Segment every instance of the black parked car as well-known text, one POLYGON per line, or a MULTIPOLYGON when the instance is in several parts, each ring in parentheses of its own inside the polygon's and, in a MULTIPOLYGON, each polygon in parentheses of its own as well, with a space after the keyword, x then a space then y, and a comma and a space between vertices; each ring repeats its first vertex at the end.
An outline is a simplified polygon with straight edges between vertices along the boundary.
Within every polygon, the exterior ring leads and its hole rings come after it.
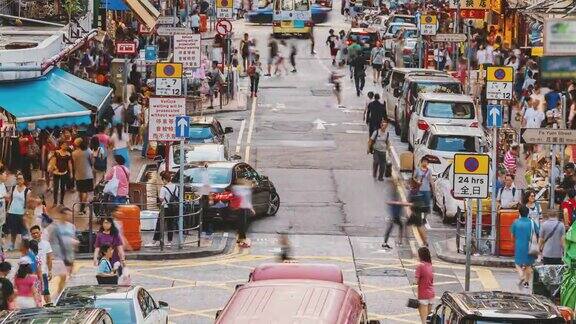
POLYGON ((481 292, 462 292, 458 293, 450 292, 445 292, 441 299, 441 304, 437 306, 433 312, 428 316, 427 323, 432 324, 464 324, 487 323, 526 324, 553 324, 566 323, 559 309, 552 301, 545 297, 538 295, 531 295, 516 293, 497 291, 485 291, 481 292))
MULTIPOLYGON (((208 209, 204 216, 205 220, 233 220, 229 207, 230 200, 234 197, 231 187, 242 179, 253 183, 252 200, 253 207, 257 216, 273 216, 277 213, 280 206, 280 198, 273 184, 266 176, 259 174, 247 163, 233 161, 235 162, 218 162, 194 164, 186 166, 185 173, 185 183, 189 183, 199 191, 204 186, 209 183, 211 190, 208 209)), ((177 173, 175 176, 180 177, 177 173)))

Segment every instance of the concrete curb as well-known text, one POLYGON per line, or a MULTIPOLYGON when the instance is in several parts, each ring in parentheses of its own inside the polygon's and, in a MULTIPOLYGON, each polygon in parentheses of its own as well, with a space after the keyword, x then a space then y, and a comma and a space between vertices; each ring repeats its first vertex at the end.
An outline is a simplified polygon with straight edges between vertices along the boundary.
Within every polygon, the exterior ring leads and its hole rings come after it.
MULTIPOLYGON (((225 232, 218 236, 219 233, 214 233, 219 237, 215 237, 211 247, 200 248, 192 250, 176 251, 178 250, 152 251, 145 251, 127 252, 125 257, 129 260, 145 260, 150 261, 161 260, 192 259, 209 257, 228 253, 234 245, 236 238, 235 232, 225 232)), ((77 254, 77 259, 92 259, 92 254, 87 253, 77 254)))
MULTIPOLYGON (((515 265, 513 258, 505 257, 494 257, 490 256, 474 255, 471 259, 471 264, 477 266, 489 267, 508 268, 513 268, 515 265)), ((460 254, 456 252, 448 252, 446 248, 441 246, 447 244, 451 240, 444 240, 446 241, 435 242, 434 245, 437 257, 442 260, 447 262, 459 264, 466 264, 466 257, 464 254, 460 254)))

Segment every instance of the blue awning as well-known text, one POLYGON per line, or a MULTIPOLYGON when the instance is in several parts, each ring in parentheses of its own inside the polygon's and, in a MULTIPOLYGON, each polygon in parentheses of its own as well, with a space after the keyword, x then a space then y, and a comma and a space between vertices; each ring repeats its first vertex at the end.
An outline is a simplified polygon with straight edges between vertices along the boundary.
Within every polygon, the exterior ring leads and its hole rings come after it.
POLYGON ((130 9, 123 0, 103 0, 101 3, 101 8, 108 10, 125 11, 131 10, 130 9))
POLYGON ((90 115, 91 111, 87 109, 81 104, 56 88, 51 83, 49 77, 42 77, 37 79, 18 82, 0 83, 0 106, 16 118, 17 128, 22 130, 28 127, 28 123, 34 122, 39 129, 58 127, 87 124, 91 123, 90 115))
POLYGON ((48 73, 47 77, 50 84, 61 92, 79 101, 94 107, 98 110, 107 103, 108 103, 111 98, 113 91, 111 88, 103 86, 84 80, 59 68, 55 68, 48 73))

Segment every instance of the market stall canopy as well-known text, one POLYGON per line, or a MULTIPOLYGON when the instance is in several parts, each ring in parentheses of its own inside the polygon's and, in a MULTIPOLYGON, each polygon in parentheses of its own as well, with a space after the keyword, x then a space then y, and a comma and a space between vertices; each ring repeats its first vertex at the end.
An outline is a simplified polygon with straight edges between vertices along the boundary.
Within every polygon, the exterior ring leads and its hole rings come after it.
POLYGON ((139 21, 145 24, 148 29, 151 30, 156 26, 157 20, 161 13, 147 0, 124 0, 124 1, 135 15, 137 16, 139 21))
POLYGON ((102 0, 100 6, 102 8, 107 9, 105 10, 122 11, 126 11, 131 9, 125 4, 126 3, 122 0, 102 0))
POLYGON ((86 124, 91 124, 90 115, 91 111, 87 109, 78 102, 52 85, 48 77, 42 77, 37 79, 17 82, 3 83, 0 84, 0 106, 16 118, 17 128, 21 130, 27 128, 29 123, 35 123, 35 127, 40 129, 58 127, 86 124))
POLYGON ((47 74, 47 79, 50 84, 61 92, 81 102, 89 105, 99 110, 105 105, 110 102, 113 92, 111 88, 102 86, 80 78, 59 68, 55 68, 47 74))

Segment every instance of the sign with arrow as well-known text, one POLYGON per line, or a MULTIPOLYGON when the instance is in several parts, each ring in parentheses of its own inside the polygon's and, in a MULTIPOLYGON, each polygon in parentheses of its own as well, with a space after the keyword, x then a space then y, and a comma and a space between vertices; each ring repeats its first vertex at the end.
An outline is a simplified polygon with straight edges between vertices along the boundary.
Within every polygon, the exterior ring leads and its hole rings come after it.
POLYGON ((488 104, 487 107, 488 114, 487 121, 486 120, 487 127, 494 127, 498 128, 502 127, 503 119, 502 107, 501 105, 493 104, 488 104))
POLYGON ((529 128, 522 128, 520 133, 520 137, 521 143, 528 144, 552 144, 575 145, 576 143, 576 130, 562 129, 529 128))
POLYGON ((338 124, 334 123, 328 123, 320 119, 317 119, 313 121, 313 124, 315 124, 317 130, 322 130, 326 129, 326 125, 332 126, 336 126, 338 124))
POLYGON ((177 116, 175 119, 175 137, 180 138, 187 138, 191 135, 189 135, 190 127, 190 117, 188 116, 177 116))

